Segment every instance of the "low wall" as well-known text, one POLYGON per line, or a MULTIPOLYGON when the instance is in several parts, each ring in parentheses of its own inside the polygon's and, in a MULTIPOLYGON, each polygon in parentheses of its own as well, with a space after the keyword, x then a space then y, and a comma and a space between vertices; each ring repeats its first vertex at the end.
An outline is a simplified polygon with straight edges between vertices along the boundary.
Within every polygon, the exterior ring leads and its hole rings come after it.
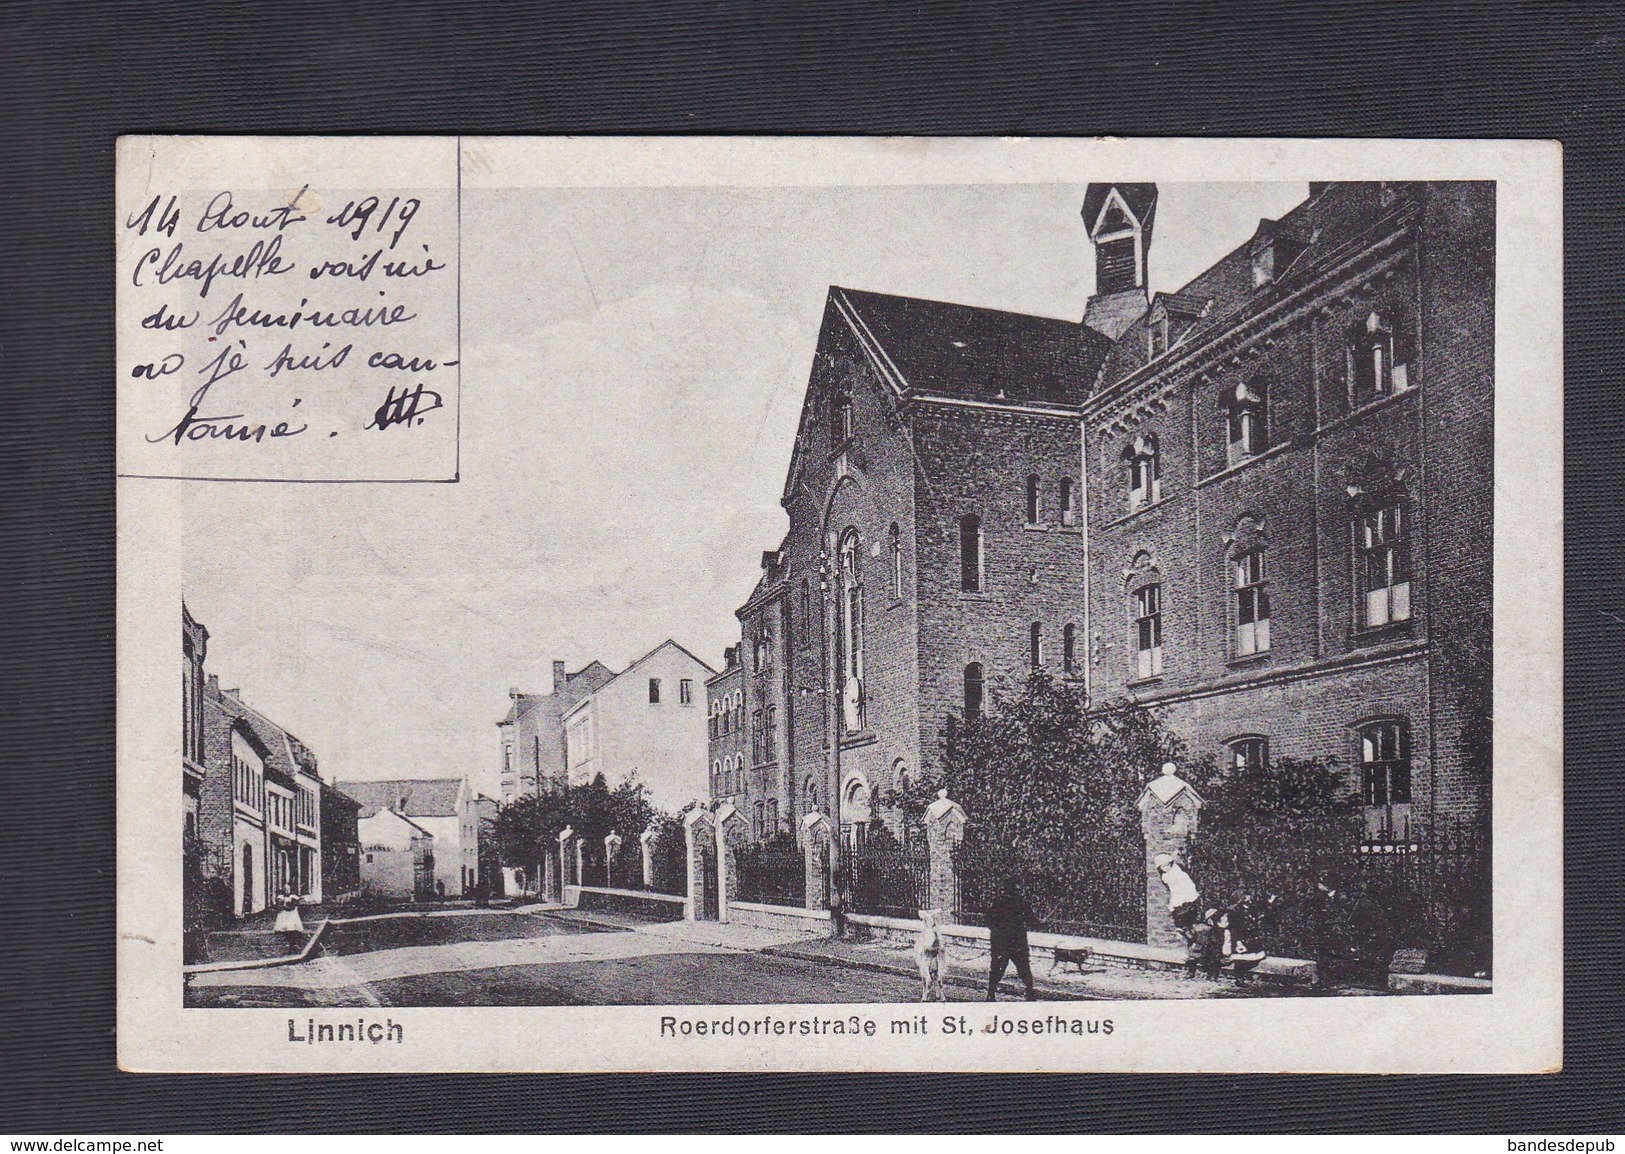
POLYGON ((810 935, 827 935, 829 931, 829 914, 827 910, 809 910, 803 908, 734 901, 728 903, 729 923, 810 935))
MULTIPOLYGON (((1186 967, 1187 951, 1182 947, 1166 947, 1036 931, 1028 934, 1030 953, 1035 960, 1052 960, 1057 945, 1073 948, 1088 947, 1096 963, 1130 968, 1180 970, 1186 967)), ((1255 976, 1296 984, 1312 984, 1316 976, 1316 963, 1297 959, 1268 957, 1249 973, 1255 976)), ((920 931, 920 921, 871 915, 848 915, 848 922, 865 927, 872 935, 881 939, 912 942, 920 931)), ((939 927, 951 946, 984 954, 990 951, 989 931, 983 927, 952 924, 939 927)))
POLYGON ((645 891, 636 891, 597 887, 566 885, 564 889, 563 904, 580 909, 630 914, 658 921, 679 921, 685 918, 688 904, 686 898, 645 891))

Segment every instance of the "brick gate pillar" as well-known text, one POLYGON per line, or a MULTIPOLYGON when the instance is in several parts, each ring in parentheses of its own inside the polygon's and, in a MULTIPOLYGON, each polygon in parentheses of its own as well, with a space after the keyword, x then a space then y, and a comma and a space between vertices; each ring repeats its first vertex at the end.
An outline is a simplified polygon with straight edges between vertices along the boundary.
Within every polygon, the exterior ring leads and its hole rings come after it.
POLYGON ((716 876, 708 876, 704 864, 704 845, 708 841, 715 846, 715 824, 710 810, 697 806, 683 815, 686 844, 687 902, 685 913, 687 920, 710 920, 705 909, 706 887, 715 887, 716 876))
POLYGON ((952 920, 957 916, 957 880, 952 853, 962 842, 966 816, 961 806, 947 797, 947 790, 943 788, 925 812, 924 823, 928 853, 928 875, 927 900, 930 908, 943 911, 945 919, 952 920))
POLYGON ((622 839, 617 832, 613 831, 604 838, 605 850, 605 887, 614 887, 614 870, 622 845, 622 839))
POLYGON ((1185 939, 1174 926, 1170 914, 1168 895, 1154 860, 1159 854, 1172 854, 1183 866, 1188 867, 1191 843, 1197 829, 1202 800, 1190 784, 1180 777, 1174 762, 1163 764, 1161 774, 1146 785, 1137 802, 1145 841, 1146 911, 1146 940, 1149 945, 1181 946, 1185 939))
POLYGON ((653 827, 649 827, 639 837, 642 859, 642 874, 644 889, 653 890, 654 874, 653 844, 658 835, 658 831, 653 827))
MULTIPOLYGON (((560 884, 559 893, 562 901, 565 886, 572 884, 570 872, 570 864, 573 852, 573 845, 575 838, 573 828, 567 826, 558 834, 559 852, 560 884)), ((578 871, 573 884, 579 884, 580 880, 578 871)))
POLYGON ((831 831, 829 819, 814 809, 802 818, 802 842, 805 866, 805 908, 813 910, 826 910, 828 902, 828 866, 831 831))
POLYGON ((737 851, 749 844, 750 834, 749 823, 735 805, 727 803, 717 812, 715 822, 718 899, 718 917, 721 922, 729 922, 729 905, 738 899, 738 874, 737 851))

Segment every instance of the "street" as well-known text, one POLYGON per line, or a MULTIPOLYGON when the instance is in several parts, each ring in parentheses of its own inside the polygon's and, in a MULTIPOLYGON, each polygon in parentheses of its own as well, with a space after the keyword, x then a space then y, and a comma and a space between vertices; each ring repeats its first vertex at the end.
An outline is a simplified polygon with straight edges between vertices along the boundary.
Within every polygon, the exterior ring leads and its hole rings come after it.
MULTIPOLYGON (((525 911, 467 910, 387 915, 332 923, 316 955, 300 964, 194 973, 187 978, 187 1007, 291 1007, 637 1005, 915 1002, 920 988, 906 943, 838 942, 734 924, 642 921, 631 917, 534 908, 525 911)), ((1043 998, 1071 1000, 1269 996, 1277 989, 1195 979, 1169 972, 1103 967, 1082 974, 1044 972, 1040 966, 1039 989, 1043 998)), ((985 956, 955 956, 947 994, 951 1001, 980 1000, 985 979, 985 956)), ((1020 997, 1013 970, 1002 988, 1001 997, 1020 997)))

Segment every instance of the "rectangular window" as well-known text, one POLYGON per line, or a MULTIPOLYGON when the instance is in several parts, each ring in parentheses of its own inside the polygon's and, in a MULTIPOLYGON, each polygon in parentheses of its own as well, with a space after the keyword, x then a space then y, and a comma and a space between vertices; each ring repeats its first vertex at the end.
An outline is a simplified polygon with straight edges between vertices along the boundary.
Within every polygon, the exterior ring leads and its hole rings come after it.
POLYGON ((648 699, 650 704, 659 704, 661 700, 661 683, 659 678, 650 678, 648 682, 648 699))
POLYGON ((1239 657, 1267 652, 1270 648, 1270 607, 1266 581, 1264 550, 1256 550, 1237 558, 1234 563, 1234 572, 1236 615, 1236 652, 1239 657))
POLYGON ((1035 669, 1041 667, 1043 663, 1043 651, 1042 626, 1040 622, 1035 622, 1030 625, 1029 642, 1029 650, 1030 666, 1035 669))
POLYGON ((1077 511, 1076 488, 1071 478, 1063 477, 1060 482, 1061 524, 1065 526, 1071 526, 1076 523, 1077 511))
POLYGON ((1357 529, 1362 605, 1362 625, 1367 629, 1411 620, 1411 596, 1409 560, 1405 525, 1401 506, 1394 505, 1360 517, 1357 529))
POLYGON ((681 679, 679 686, 679 700, 681 705, 689 705, 693 704, 693 681, 690 679, 681 679))
POLYGON ((1141 679, 1159 676, 1162 672, 1163 660, 1162 637, 1162 613, 1160 585, 1152 584, 1136 590, 1133 596, 1135 621, 1135 643, 1137 655, 1136 676, 1141 679))

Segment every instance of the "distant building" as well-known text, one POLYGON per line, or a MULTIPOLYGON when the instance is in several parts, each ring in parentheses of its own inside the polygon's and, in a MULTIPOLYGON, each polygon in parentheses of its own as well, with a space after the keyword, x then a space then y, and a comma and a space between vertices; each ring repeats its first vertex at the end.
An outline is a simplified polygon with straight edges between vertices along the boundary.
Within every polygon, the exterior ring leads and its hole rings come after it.
POLYGON ((204 726, 205 661, 208 631, 193 619, 183 602, 183 704, 182 729, 183 892, 183 925, 191 932, 202 931, 221 923, 229 914, 219 899, 218 881, 228 872, 229 844, 204 841, 200 826, 201 794, 206 776, 204 726))
POLYGON ((245 703, 238 689, 220 690, 218 676, 208 675, 203 694, 203 747, 206 770, 199 793, 199 828, 202 841, 226 848, 224 867, 230 875, 232 910, 239 917, 265 910, 282 892, 294 892, 311 903, 323 900, 320 836, 320 781, 315 754, 290 733, 245 703))
POLYGON ((708 753, 710 777, 710 797, 716 801, 732 801, 744 812, 750 812, 747 790, 750 783, 747 760, 750 736, 745 720, 744 670, 740 660, 740 645, 726 647, 722 671, 706 679, 708 753))
MULTIPOLYGON (((436 778, 337 782, 337 787, 360 803, 360 820, 363 824, 383 811, 394 811, 433 836, 434 871, 433 886, 435 893, 454 898, 471 892, 479 877, 479 825, 477 800, 466 778, 436 778)), ((361 838, 365 844, 367 836, 364 825, 361 838)))
POLYGON ((548 694, 532 694, 510 689, 511 706, 506 716, 498 722, 501 754, 500 779, 503 804, 561 786, 567 779, 563 716, 586 696, 610 681, 615 674, 596 660, 574 673, 567 673, 564 661, 554 661, 552 667, 553 690, 548 694))
POLYGON ((646 786, 655 807, 674 812, 691 801, 708 797, 707 737, 703 685, 715 670, 669 639, 585 697, 564 716, 569 782, 587 782, 601 772, 612 786, 631 775, 646 786))
POLYGON ((361 889, 359 820, 360 803, 330 784, 323 781, 320 794, 322 888, 325 902, 333 903, 358 895, 361 889))
POLYGON ((429 900, 435 896, 435 837, 422 826, 399 812, 384 807, 358 820, 358 833, 360 844, 359 872, 362 891, 366 896, 401 900, 429 900))

